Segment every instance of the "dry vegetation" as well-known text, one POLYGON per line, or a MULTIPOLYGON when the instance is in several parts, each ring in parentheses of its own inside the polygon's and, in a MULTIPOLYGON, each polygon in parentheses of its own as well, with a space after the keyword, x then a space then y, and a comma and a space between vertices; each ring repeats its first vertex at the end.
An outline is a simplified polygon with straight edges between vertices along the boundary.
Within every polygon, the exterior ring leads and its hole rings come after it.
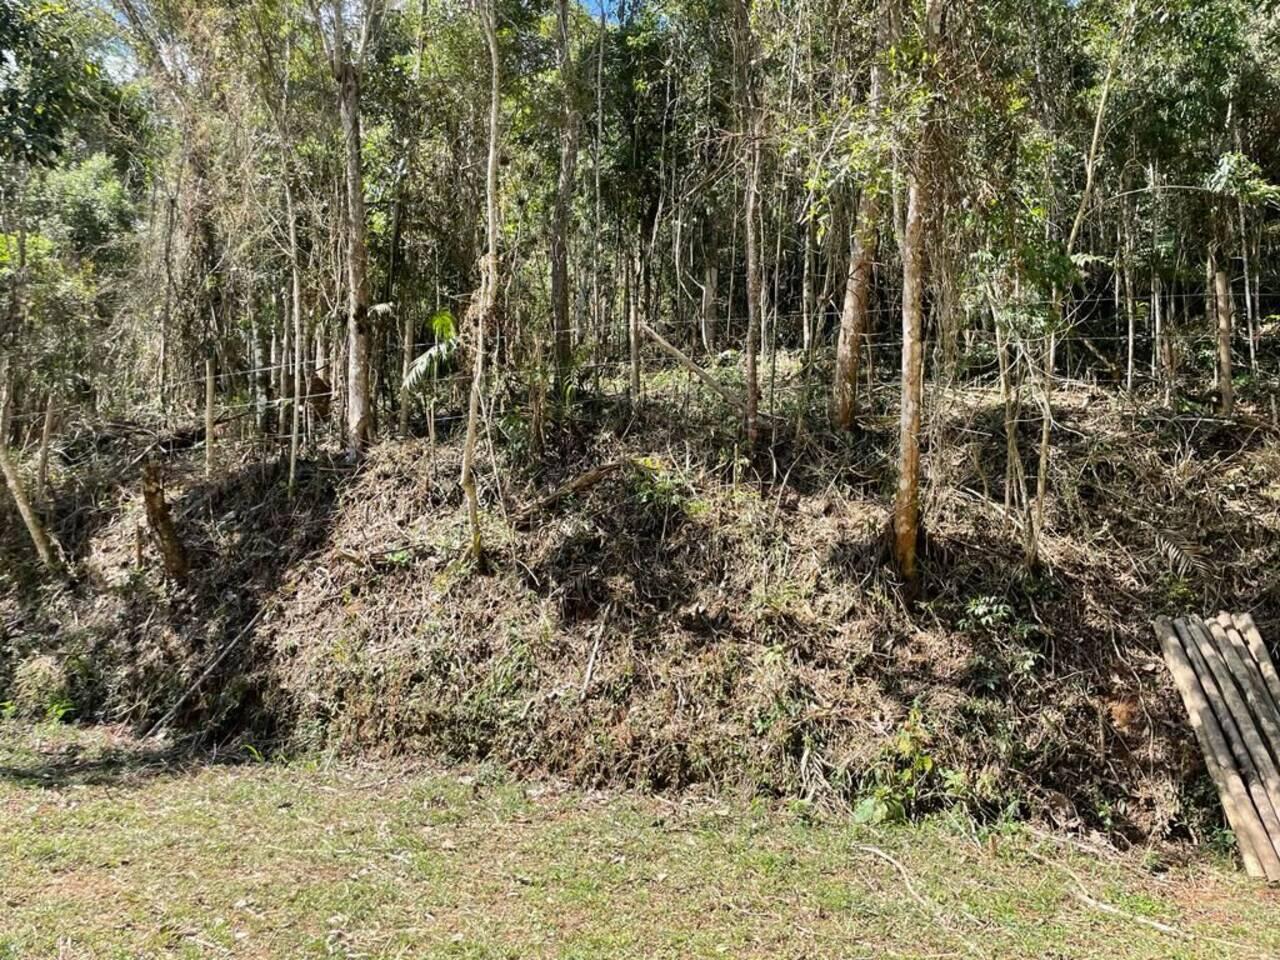
POLYGON ((1003 482, 1005 442, 997 400, 974 389, 934 407, 926 517, 925 602, 904 607, 883 557, 891 435, 875 423, 851 442, 786 429, 769 452, 750 462, 735 449, 733 421, 718 407, 701 407, 683 378, 659 378, 642 416, 600 400, 587 417, 548 427, 532 471, 527 421, 495 412, 478 460, 489 557, 480 571, 467 560, 468 529, 457 479, 460 440, 442 422, 437 440, 380 444, 356 470, 331 460, 308 461, 295 500, 285 498, 280 464, 230 466, 211 484, 182 459, 169 465, 169 497, 200 574, 183 590, 166 589, 149 543, 140 569, 134 564, 141 493, 129 472, 91 487, 82 464, 64 490, 57 533, 83 563, 85 581, 71 588, 10 586, 5 599, 6 673, 52 671, 16 708, 38 713, 61 701, 79 717, 151 727, 229 646, 231 650, 176 713, 176 729, 207 745, 246 735, 299 749, 331 747, 497 761, 526 775, 560 774, 583 786, 624 784, 671 792, 699 785, 855 809, 861 819, 884 820, 959 805, 985 821, 1030 814, 1131 839, 1215 839, 1219 816, 1147 623, 1152 616, 1255 598, 1260 623, 1275 623, 1280 449, 1271 428, 1135 407, 1086 386, 1058 394, 1049 522, 1039 570, 1027 571, 991 491, 1003 482), (582 493, 530 512, 542 494, 596 466, 627 462, 582 493))

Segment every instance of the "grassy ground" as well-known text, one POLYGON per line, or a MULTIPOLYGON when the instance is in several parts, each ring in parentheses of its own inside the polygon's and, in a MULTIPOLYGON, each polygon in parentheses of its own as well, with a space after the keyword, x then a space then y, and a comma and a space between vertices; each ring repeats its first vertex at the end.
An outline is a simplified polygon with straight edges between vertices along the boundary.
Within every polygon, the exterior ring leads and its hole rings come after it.
POLYGON ((516 783, 485 769, 430 773, 397 767, 294 762, 182 763, 100 730, 0 727, 0 957, 944 957, 1134 958, 1272 956, 1280 954, 1280 899, 1219 860, 1154 868, 1153 857, 1090 856, 1067 844, 1013 829, 984 837, 953 821, 874 828, 736 801, 668 801, 516 783))

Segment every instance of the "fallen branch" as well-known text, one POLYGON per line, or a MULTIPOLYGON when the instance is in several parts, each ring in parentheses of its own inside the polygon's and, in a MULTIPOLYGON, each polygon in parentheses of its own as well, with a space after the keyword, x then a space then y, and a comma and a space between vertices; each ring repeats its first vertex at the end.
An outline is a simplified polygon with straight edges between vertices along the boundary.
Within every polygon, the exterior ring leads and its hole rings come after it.
POLYGON ((1205 942, 1240 950, 1250 951, 1253 956, 1266 956, 1262 952, 1253 950, 1245 944, 1216 937, 1197 935, 1158 921, 1127 912, 1113 905, 1097 899, 1089 894, 1081 878, 1068 867, 1032 851, 1027 851, 1032 858, 1046 865, 1057 869, 1068 876, 1073 884, 1072 895, 1083 904, 1097 911, 1159 932, 1167 936, 1187 942, 1205 942))
POLYGON ((143 739, 148 739, 153 736, 175 717, 178 710, 200 687, 245 635, 255 626, 265 613, 267 608, 263 606, 249 621, 223 648, 217 656, 181 696, 161 719, 148 730, 143 739))
POLYGON ((699 366, 689 357, 659 334, 643 320, 639 320, 638 324, 641 331, 658 345, 666 353, 701 380, 704 384, 728 403, 745 411, 746 402, 745 398, 732 392, 699 366))
POLYGON ((568 497, 588 490, 626 466, 630 466, 645 470, 649 469, 639 458, 626 458, 598 466, 587 471, 557 488, 552 492, 524 508, 515 516, 516 527, 525 527, 535 514, 546 510, 568 497))
POLYGON ((888 863, 895 868, 901 877, 906 891, 925 911, 931 914, 942 929, 960 941, 969 951, 977 956, 987 956, 988 952, 981 949, 972 941, 954 929, 947 923, 946 918, 939 907, 924 897, 916 890, 906 869, 898 860, 879 848, 871 845, 857 845, 856 849, 874 856, 888 863))

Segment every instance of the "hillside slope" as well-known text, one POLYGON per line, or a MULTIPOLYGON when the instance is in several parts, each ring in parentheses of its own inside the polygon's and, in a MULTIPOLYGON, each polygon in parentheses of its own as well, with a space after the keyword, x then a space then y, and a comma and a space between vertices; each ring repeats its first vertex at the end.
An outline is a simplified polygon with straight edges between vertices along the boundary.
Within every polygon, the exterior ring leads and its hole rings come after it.
POLYGON ((1199 833, 1217 822, 1217 810, 1147 623, 1156 614, 1248 608, 1272 637, 1280 620, 1280 446, 1270 432, 1197 416, 1135 412, 1084 389, 1059 395, 1043 565, 1028 571, 999 501, 1005 443, 995 400, 975 391, 933 414, 924 600, 909 608, 882 559, 892 433, 873 424, 849 444, 789 432, 755 462, 741 455, 723 410, 693 424, 656 400, 639 419, 610 406, 550 433, 536 472, 520 471, 532 440, 521 426, 494 421, 480 459, 487 561, 479 570, 467 558, 456 439, 385 441, 355 469, 329 459, 308 460, 296 498, 285 496, 281 465, 228 468, 210 483, 181 458, 168 464, 169 498, 197 570, 185 588, 166 587, 150 542, 136 565, 142 510, 136 477, 104 469, 60 491, 55 528, 81 576, 74 586, 35 590, 10 563, 4 575, 2 699, 35 711, 61 696, 77 716, 152 727, 215 661, 218 665, 176 711, 175 728, 210 743, 248 732, 289 745, 495 759, 522 773, 555 772, 584 785, 626 784, 667 791, 700 785, 855 806, 873 820, 960 802, 979 815, 1043 813, 1059 824, 1162 837, 1199 833), (539 497, 596 467, 619 464, 579 494, 537 507, 539 497), (494 469, 518 481, 498 489, 494 469))

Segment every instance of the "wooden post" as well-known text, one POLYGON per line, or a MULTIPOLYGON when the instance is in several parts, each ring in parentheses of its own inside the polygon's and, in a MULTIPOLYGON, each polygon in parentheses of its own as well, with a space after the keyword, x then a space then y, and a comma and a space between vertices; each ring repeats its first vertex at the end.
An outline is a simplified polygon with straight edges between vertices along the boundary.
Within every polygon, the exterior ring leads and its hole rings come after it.
POLYGON ((1222 807, 1235 836, 1248 876, 1272 879, 1280 876, 1280 857, 1276 857, 1239 773, 1236 769, 1226 739, 1190 662, 1183 641, 1170 620, 1161 617, 1153 623, 1165 659, 1188 714, 1192 728, 1200 745, 1207 769, 1216 787, 1222 807))
POLYGON ((1280 858, 1271 842, 1269 832, 1276 813, 1259 778, 1246 745, 1226 704, 1212 668, 1205 659, 1203 646, 1192 622, 1178 619, 1174 626, 1201 685, 1212 715, 1216 717, 1227 749, 1225 768, 1241 779, 1245 792, 1245 811, 1257 821, 1257 833, 1250 827, 1253 850, 1268 881, 1280 881, 1280 858))
POLYGON ((1221 614, 1217 621, 1210 621, 1207 626, 1221 651, 1229 669, 1233 673, 1266 744, 1270 751, 1268 759, 1280 758, 1280 726, 1274 704, 1253 659, 1239 634, 1235 629, 1228 614, 1221 614))
POLYGON ((1245 614, 1233 617, 1234 623, 1246 641, 1251 654, 1258 665, 1271 696, 1278 706, 1280 706, 1280 677, 1251 615, 1245 614))
MULTIPOLYGON (((1210 670, 1221 694, 1221 701, 1214 706, 1224 706, 1239 735, 1239 741, 1246 750, 1245 774, 1254 773, 1265 792, 1272 816, 1268 817, 1268 804, 1257 801, 1258 808, 1271 836, 1280 840, 1280 773, 1271 757, 1228 666, 1225 653, 1219 648, 1214 635, 1203 621, 1196 617, 1188 619, 1188 625, 1210 670)), ((1223 716, 1224 725, 1230 734, 1230 725, 1223 716)))

